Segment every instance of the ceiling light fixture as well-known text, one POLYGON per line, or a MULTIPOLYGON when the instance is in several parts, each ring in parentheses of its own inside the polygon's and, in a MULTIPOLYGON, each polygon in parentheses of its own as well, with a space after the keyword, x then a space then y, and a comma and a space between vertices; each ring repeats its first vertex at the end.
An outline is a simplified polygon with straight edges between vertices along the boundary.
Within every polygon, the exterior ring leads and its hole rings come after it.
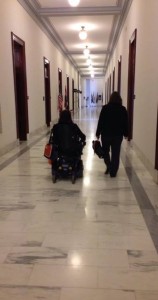
POLYGON ((93 66, 91 65, 90 64, 89 68, 91 71, 92 73, 93 71, 93 66))
POLYGON ((91 65, 92 61, 91 61, 90 57, 88 57, 87 62, 87 64, 91 65))
POLYGON ((79 33, 79 37, 81 40, 85 40, 87 37, 87 33, 84 26, 81 26, 81 29, 79 33))
POLYGON ((68 1, 70 5, 74 7, 78 6, 78 5, 80 2, 80 0, 70 0, 68 1))
POLYGON ((86 57, 88 57, 90 53, 90 49, 89 51, 88 47, 87 45, 83 52, 86 57))

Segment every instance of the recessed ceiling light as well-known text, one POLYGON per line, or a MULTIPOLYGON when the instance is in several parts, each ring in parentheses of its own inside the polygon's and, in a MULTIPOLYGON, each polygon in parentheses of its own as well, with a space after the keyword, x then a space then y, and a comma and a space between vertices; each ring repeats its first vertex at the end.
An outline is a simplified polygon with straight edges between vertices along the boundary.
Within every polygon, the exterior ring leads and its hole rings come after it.
POLYGON ((70 0, 68 1, 71 6, 76 7, 80 2, 80 0, 70 0))
POLYGON ((81 40, 85 40, 87 37, 87 33, 84 26, 81 26, 81 29, 79 33, 79 37, 81 40))

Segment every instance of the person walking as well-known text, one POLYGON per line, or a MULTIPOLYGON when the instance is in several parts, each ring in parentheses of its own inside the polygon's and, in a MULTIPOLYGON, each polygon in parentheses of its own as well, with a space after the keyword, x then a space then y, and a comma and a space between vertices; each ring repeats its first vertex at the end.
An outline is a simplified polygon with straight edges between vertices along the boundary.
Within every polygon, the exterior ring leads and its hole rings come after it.
POLYGON ((120 154, 121 144, 123 140, 123 137, 126 138, 128 137, 128 116, 126 108, 122 104, 122 99, 118 92, 114 91, 110 97, 109 103, 103 106, 100 114, 97 127, 96 134, 97 139, 101 138, 102 146, 104 154, 104 161, 107 167, 105 174, 110 174, 111 177, 116 177, 119 168, 120 154), (111 156, 110 154, 111 151, 111 156))

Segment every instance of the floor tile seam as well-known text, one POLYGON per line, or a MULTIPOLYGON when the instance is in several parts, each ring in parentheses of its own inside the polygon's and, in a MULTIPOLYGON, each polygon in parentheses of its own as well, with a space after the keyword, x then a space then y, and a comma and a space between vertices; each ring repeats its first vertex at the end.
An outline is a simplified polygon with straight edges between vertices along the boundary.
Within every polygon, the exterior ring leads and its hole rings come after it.
POLYGON ((37 289, 35 288, 39 289, 54 290, 59 290, 60 292, 61 288, 62 287, 55 287, 47 286, 31 285, 25 284, 27 285, 21 284, 23 285, 17 284, 6 284, 0 283, 0 288, 20 288, 18 289, 23 288, 35 289, 33 288, 37 289))
POLYGON ((136 172, 133 167, 131 161, 130 163, 130 159, 127 154, 127 153, 123 152, 125 151, 123 149, 121 152, 121 159, 127 175, 129 181, 136 197, 137 201, 141 207, 142 209, 144 208, 153 209, 154 211, 154 208, 140 180, 136 173, 136 172), (143 193, 143 201, 141 204, 141 201, 138 202, 139 193, 140 191, 143 193), (146 205, 145 207, 144 203, 146 199, 146 205), (139 191, 138 193, 137 189, 139 189, 139 191))
POLYGON ((127 154, 122 149, 121 154, 121 159, 125 169, 128 178, 136 198, 146 224, 153 242, 155 247, 158 253, 158 239, 155 233, 156 232, 158 232, 158 215, 157 215, 154 207, 150 201, 150 200, 142 184, 133 167, 127 154), (153 217, 151 221, 151 216, 149 219, 149 214, 153 217), (154 233, 153 230, 153 226, 154 228, 154 233), (147 217, 147 213, 148 211, 148 215, 147 217))
POLYGON ((33 141, 28 144, 30 145, 26 145, 23 149, 20 149, 17 153, 13 155, 9 158, 4 161, 5 162, 0 163, 0 171, 1 171, 15 160, 28 151, 36 144, 49 134, 49 131, 43 134, 39 137, 37 138, 33 141))

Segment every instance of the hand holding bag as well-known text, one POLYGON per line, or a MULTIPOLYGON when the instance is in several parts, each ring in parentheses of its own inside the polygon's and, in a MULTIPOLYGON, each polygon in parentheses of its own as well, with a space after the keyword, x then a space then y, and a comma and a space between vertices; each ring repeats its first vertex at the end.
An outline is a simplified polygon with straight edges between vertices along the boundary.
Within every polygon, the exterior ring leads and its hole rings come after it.
POLYGON ((92 147, 94 151, 94 152, 100 159, 103 158, 104 158, 104 153, 103 149, 99 140, 93 140, 92 143, 92 147))

